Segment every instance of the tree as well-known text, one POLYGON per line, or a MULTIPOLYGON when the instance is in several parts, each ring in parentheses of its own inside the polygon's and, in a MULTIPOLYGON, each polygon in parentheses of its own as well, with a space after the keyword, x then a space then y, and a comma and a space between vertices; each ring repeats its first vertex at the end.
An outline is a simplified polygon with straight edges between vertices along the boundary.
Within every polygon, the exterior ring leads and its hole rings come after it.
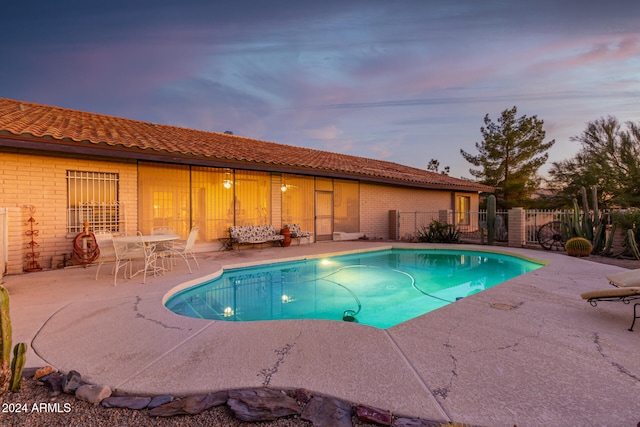
POLYGON ((581 186, 588 188, 593 185, 597 186, 600 204, 605 207, 621 207, 640 206, 640 123, 626 122, 627 130, 623 129, 615 117, 610 116, 589 122, 581 135, 572 137, 571 141, 581 143, 581 150, 571 159, 552 163, 549 173, 558 189, 560 201, 567 202, 578 194, 581 186))
MULTIPOLYGON (((427 170, 430 171, 438 173, 439 171, 440 163, 438 160, 432 158, 427 166, 427 170)), ((449 175, 450 171, 450 167, 449 166, 445 166, 442 172, 440 172, 441 174, 445 175, 449 175)))
POLYGON ((480 154, 473 155, 461 149, 462 156, 469 162, 480 169, 469 169, 470 173, 484 184, 497 187, 496 195, 500 207, 508 208, 518 205, 524 206, 528 204, 530 197, 539 186, 541 180, 537 174, 538 169, 548 160, 547 150, 555 144, 555 140, 544 143, 546 134, 543 128, 544 122, 535 116, 529 117, 524 115, 516 119, 517 107, 504 110, 495 124, 486 113, 484 120, 485 126, 480 128, 484 141, 475 145, 480 154))

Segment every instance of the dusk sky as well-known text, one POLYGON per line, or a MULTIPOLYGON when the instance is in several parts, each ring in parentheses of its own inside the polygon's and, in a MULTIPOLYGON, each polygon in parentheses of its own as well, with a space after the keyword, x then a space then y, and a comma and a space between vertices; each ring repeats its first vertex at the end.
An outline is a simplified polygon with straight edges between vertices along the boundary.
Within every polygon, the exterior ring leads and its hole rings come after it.
POLYGON ((457 0, 191 1, 25 1, 4 3, 0 31, 0 97, 15 99, 146 121, 217 132, 229 131, 251 138, 391 161, 425 169, 432 157, 451 169, 451 176, 470 177, 468 164, 460 154, 460 149, 476 154, 475 143, 483 140, 480 131, 486 113, 495 121, 503 110, 517 105, 519 115, 536 115, 545 122, 546 140, 557 140, 550 152, 550 162, 571 158, 581 147, 569 138, 581 134, 589 121, 612 115, 622 121, 640 121, 640 0, 485 0, 457 0))

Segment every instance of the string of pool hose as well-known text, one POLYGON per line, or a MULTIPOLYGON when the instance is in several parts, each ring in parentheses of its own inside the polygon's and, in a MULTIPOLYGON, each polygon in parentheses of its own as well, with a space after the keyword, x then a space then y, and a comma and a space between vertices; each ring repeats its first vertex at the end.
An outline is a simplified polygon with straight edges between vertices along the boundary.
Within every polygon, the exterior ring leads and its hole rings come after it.
POLYGON ((424 295, 448 303, 454 302, 431 294, 422 290, 416 286, 416 281, 414 277, 409 273, 404 271, 386 267, 375 266, 369 265, 350 265, 348 266, 343 266, 335 271, 314 280, 325 280, 332 283, 336 284, 342 287, 346 290, 353 296, 356 301, 358 305, 358 309, 354 316, 361 310, 361 306, 360 302, 355 293, 345 286, 339 283, 332 280, 327 280, 327 278, 340 272, 341 270, 351 268, 374 268, 379 269, 390 270, 404 275, 410 278, 412 287, 424 295))

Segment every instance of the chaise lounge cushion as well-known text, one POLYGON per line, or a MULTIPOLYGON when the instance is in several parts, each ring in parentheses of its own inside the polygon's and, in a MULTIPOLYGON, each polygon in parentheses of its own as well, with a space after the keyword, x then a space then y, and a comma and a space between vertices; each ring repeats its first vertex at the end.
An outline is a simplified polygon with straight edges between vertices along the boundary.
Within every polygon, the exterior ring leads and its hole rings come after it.
POLYGON ((604 298, 613 298, 629 296, 636 295, 640 295, 640 287, 626 287, 622 288, 613 288, 588 292, 581 294, 581 298, 586 300, 604 298))
POLYGON ((633 270, 625 271, 621 273, 617 273, 612 275, 607 276, 607 280, 615 286, 622 287, 640 287, 640 269, 635 269, 633 270))

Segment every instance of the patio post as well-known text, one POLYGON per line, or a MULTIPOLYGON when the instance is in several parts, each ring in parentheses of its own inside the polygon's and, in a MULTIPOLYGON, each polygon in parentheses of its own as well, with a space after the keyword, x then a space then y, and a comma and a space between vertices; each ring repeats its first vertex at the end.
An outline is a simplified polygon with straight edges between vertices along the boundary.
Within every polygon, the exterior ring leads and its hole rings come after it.
POLYGON ((526 232, 525 210, 521 206, 516 208, 513 208, 508 211, 508 247, 524 247, 526 240, 526 232))

